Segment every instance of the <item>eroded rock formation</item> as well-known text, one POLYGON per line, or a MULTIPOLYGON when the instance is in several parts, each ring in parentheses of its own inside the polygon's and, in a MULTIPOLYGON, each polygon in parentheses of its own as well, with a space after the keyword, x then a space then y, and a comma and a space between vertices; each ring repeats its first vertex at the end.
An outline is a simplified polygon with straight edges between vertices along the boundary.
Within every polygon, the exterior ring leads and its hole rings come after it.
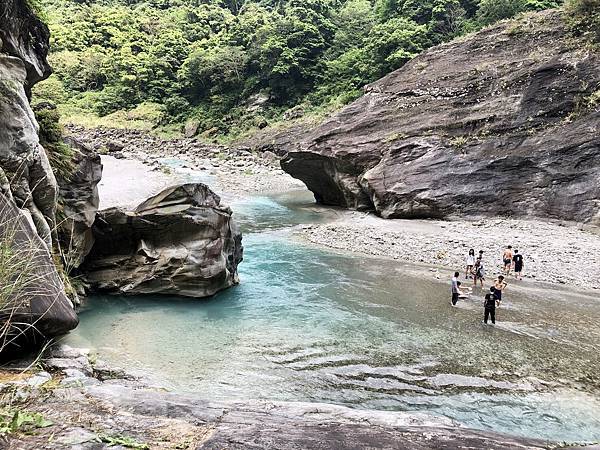
POLYGON ((112 208, 98 213, 93 229, 95 243, 82 268, 93 291, 123 294, 164 294, 194 297, 205 297, 238 283, 237 267, 242 258, 241 235, 231 218, 232 213, 229 208, 220 204, 220 198, 203 184, 185 184, 169 188, 139 205, 134 211, 112 208))
POLYGON ((12 200, 0 193, 0 346, 0 353, 15 352, 49 337, 64 334, 78 325, 78 319, 71 303, 65 294, 63 283, 59 276, 46 246, 22 211, 17 208, 12 200))
POLYGON ((73 149, 73 170, 68 179, 59 179, 59 194, 62 210, 59 215, 59 227, 58 234, 63 254, 69 268, 77 268, 83 263, 84 259, 93 247, 94 239, 92 230, 99 204, 98 184, 102 176, 102 166, 100 156, 88 147, 72 137, 67 137, 64 142, 73 149))
POLYGON ((559 11, 547 11, 486 29, 472 36, 433 48, 396 71, 367 87, 363 96, 314 129, 297 137, 295 143, 283 139, 279 150, 288 152, 282 163, 283 170, 304 181, 320 203, 358 209, 373 209, 384 218, 439 218, 458 215, 489 215, 532 216, 580 221, 600 225, 600 102, 595 101, 600 91, 600 57, 598 52, 568 34, 559 11))
POLYGON ((28 98, 31 87, 51 73, 46 59, 49 45, 49 29, 37 18, 25 0, 7 0, 0 3, 0 219, 2 255, 2 292, 0 300, 0 339, 14 349, 45 338, 63 334, 77 325, 77 319, 71 303, 65 294, 63 282, 57 272, 51 253, 53 242, 52 236, 56 226, 56 213, 58 194, 58 186, 47 155, 39 142, 37 123, 28 98))

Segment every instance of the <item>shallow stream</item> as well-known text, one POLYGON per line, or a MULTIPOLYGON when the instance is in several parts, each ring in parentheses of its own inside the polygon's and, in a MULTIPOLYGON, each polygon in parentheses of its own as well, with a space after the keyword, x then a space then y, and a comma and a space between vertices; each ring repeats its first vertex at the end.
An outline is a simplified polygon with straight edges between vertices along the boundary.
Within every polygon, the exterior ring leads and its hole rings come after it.
POLYGON ((174 389, 198 392, 212 399, 261 399, 336 403, 356 408, 426 412, 453 418, 470 427, 561 441, 600 441, 600 302, 588 294, 528 287, 507 291, 505 304, 497 312, 497 327, 482 325, 481 291, 453 308, 449 304, 449 282, 435 279, 427 269, 409 268, 404 263, 329 252, 303 244, 293 238, 293 226, 332 220, 338 212, 315 207, 304 192, 274 197, 257 197, 230 203, 244 232, 245 256, 240 268, 241 284, 206 301, 159 298, 93 297, 81 315, 81 326, 66 339, 70 345, 92 347, 101 358, 125 367, 143 370, 174 389))

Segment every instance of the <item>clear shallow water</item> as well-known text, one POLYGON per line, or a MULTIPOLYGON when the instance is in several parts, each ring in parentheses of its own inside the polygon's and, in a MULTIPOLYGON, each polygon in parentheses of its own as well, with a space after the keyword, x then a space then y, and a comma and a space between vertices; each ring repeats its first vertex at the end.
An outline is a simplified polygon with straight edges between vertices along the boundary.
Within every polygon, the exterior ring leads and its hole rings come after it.
POLYGON ((245 259, 239 270, 243 284, 204 301, 158 298, 95 297, 82 314, 80 328, 68 338, 70 344, 95 348, 104 359, 150 372, 174 388, 195 391, 214 399, 263 399, 326 402, 361 408, 428 412, 453 418, 469 426, 555 440, 594 441, 600 440, 599 359, 600 339, 598 301, 592 297, 528 289, 521 295, 507 295, 506 304, 498 312, 499 325, 495 328, 482 326, 480 299, 461 302, 458 309, 449 307, 448 285, 426 275, 412 277, 400 263, 331 253, 293 242, 288 226, 331 219, 337 212, 313 207, 308 196, 286 195, 275 199, 266 197, 236 202, 232 206, 244 231, 245 259))

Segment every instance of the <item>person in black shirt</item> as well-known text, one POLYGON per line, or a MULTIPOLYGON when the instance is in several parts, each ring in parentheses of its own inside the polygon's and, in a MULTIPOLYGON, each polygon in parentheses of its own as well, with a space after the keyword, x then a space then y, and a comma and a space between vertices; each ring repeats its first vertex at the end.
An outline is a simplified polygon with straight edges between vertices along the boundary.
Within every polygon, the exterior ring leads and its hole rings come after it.
POLYGON ((513 258, 514 270, 515 278, 521 280, 522 280, 523 260, 523 255, 519 254, 518 250, 515 250, 513 258))
POLYGON ((490 292, 485 295, 484 306, 484 323, 487 324, 488 322, 488 318, 492 318, 491 319, 492 324, 495 324, 495 314, 496 304, 497 300, 495 294, 495 289, 493 286, 490 288, 490 292))

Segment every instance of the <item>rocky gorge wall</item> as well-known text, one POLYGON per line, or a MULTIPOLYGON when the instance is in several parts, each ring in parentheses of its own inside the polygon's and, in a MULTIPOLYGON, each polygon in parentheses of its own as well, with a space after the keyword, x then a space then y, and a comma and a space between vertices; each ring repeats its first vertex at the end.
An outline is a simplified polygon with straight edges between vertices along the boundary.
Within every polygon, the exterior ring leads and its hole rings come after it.
POLYGON ((431 49, 382 79, 366 87, 362 97, 316 127, 269 143, 279 153, 286 153, 281 165, 284 170, 305 183, 320 203, 373 211, 385 218, 440 218, 464 215, 517 216, 571 220, 600 225, 600 58, 598 50, 569 34, 560 11, 553 10, 525 16, 515 21, 503 22, 473 35, 431 49))
POLYGON ((34 344, 46 338, 62 334, 76 327, 78 320, 71 302, 65 293, 65 286, 56 268, 52 253, 57 228, 56 217, 59 187, 47 154, 39 140, 39 127, 29 102, 29 95, 32 85, 51 74, 47 61, 49 30, 36 16, 25 1, 7 0, 0 4, 0 245, 1 249, 0 274, 1 291, 0 296, 0 353, 22 349, 24 345, 34 344))

